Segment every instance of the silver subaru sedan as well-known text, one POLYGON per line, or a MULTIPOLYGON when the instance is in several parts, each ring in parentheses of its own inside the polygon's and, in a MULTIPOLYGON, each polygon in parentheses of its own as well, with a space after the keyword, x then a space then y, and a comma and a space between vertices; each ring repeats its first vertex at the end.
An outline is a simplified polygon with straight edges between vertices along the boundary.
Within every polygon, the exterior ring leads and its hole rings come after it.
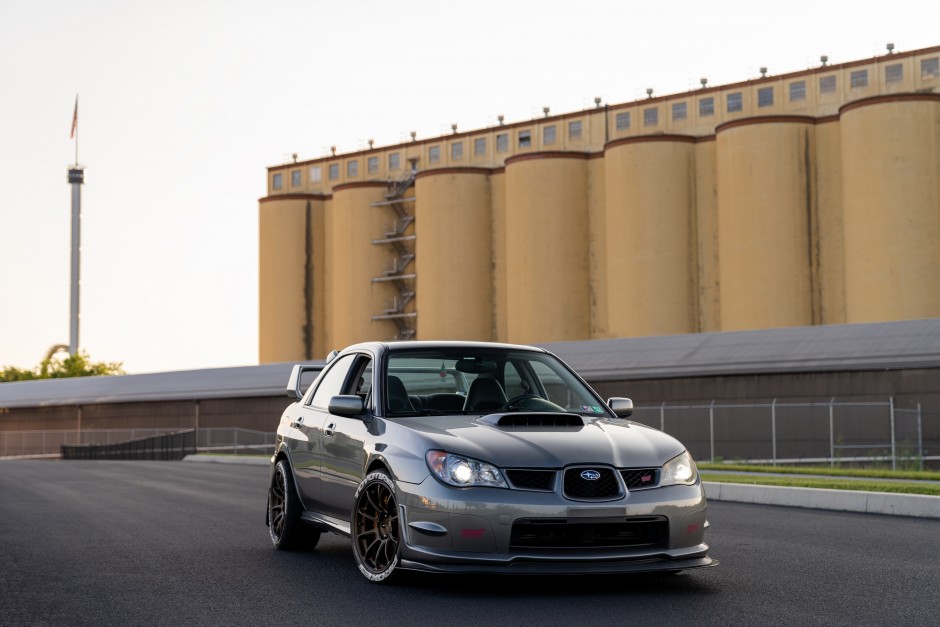
POLYGON ((374 582, 386 581, 402 569, 446 573, 621 573, 647 571, 673 572, 716 565, 703 538, 708 525, 705 494, 693 460, 681 442, 655 429, 630 421, 632 402, 625 398, 602 399, 562 361, 545 350, 524 346, 468 342, 359 343, 335 354, 305 391, 300 382, 312 366, 294 366, 287 390, 295 398, 280 418, 267 501, 267 522, 274 547, 285 550, 314 548, 324 530, 351 537, 354 558, 362 575, 374 582))

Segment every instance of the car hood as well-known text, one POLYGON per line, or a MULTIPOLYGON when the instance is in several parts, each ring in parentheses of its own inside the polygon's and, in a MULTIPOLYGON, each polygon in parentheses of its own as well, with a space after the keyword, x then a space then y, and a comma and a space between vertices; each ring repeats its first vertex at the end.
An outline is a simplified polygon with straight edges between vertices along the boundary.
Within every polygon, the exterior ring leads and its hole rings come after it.
MULTIPOLYGON (((584 417, 582 426, 498 426, 499 415, 484 416, 437 416, 397 418, 394 422, 426 440, 426 446, 468 456, 506 468, 557 468, 572 464, 605 464, 622 468, 658 467, 684 450, 682 444, 663 432, 627 420, 584 417)), ((524 414, 511 414, 518 418, 524 414)))

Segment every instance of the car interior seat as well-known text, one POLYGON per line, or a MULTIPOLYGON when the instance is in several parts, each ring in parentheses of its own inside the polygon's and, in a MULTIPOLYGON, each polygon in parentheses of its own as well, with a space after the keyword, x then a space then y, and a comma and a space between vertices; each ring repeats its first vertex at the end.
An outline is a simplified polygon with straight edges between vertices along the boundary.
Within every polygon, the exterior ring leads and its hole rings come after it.
POLYGON ((387 381, 387 399, 388 409, 392 412, 411 412, 415 411, 414 407, 409 399, 407 391, 400 378, 389 374, 387 381))
POLYGON ((468 390, 467 397, 464 406, 464 410, 479 411, 495 410, 504 406, 507 401, 505 394, 499 382, 494 379, 486 378, 477 378, 471 384, 468 390))

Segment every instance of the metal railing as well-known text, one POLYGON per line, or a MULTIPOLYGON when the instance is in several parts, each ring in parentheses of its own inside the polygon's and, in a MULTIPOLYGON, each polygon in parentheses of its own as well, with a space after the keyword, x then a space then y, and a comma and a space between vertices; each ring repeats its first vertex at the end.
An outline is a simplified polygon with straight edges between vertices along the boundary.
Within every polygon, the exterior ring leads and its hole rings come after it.
POLYGON ((139 438, 112 444, 61 445, 61 458, 66 459, 99 460, 144 460, 177 461, 196 452, 196 435, 195 428, 174 433, 139 438))
MULTIPOLYGON (((155 437, 193 429, 185 427, 174 428, 122 429, 57 430, 0 431, 0 458, 59 458, 63 446, 93 445, 108 445, 155 437)), ((195 428, 196 452, 248 455, 255 454, 266 455, 273 454, 276 436, 274 432, 264 432, 235 427, 195 428)))
POLYGON ((696 459, 709 461, 736 460, 758 463, 826 463, 832 466, 841 463, 868 462, 890 463, 895 470, 900 465, 922 467, 925 461, 938 461, 940 451, 940 442, 924 441, 925 420, 932 424, 940 423, 940 411, 923 411, 920 404, 908 409, 897 408, 892 397, 883 402, 838 402, 834 398, 823 402, 776 402, 753 404, 667 404, 636 407, 632 419, 669 433, 684 443, 696 459))

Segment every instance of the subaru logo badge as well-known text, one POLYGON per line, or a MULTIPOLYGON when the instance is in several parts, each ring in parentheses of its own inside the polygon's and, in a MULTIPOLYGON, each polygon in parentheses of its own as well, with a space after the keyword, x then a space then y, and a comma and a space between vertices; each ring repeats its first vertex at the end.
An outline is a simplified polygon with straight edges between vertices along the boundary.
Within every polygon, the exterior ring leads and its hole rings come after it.
POLYGON ((599 471, 593 470, 585 470, 580 473, 580 475, 583 479, 587 481, 594 481, 599 479, 601 475, 599 471))

